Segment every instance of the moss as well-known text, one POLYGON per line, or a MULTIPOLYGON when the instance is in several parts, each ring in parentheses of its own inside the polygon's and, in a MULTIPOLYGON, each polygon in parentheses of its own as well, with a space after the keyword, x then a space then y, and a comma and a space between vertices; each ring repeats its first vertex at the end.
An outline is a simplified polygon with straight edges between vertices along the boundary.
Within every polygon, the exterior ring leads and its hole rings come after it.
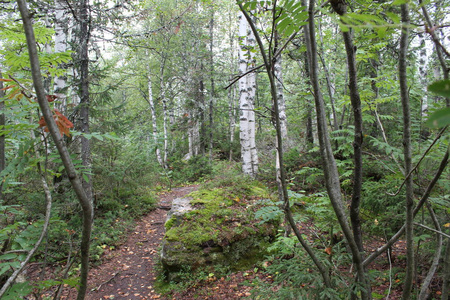
POLYGON ((167 231, 172 228, 175 222, 175 220, 172 216, 170 219, 166 221, 165 226, 165 230, 167 231))
POLYGON ((257 182, 246 180, 234 186, 216 187, 208 189, 201 189, 188 195, 192 199, 190 203, 194 209, 182 216, 177 217, 176 221, 171 219, 167 221, 166 226, 167 256, 170 261, 163 261, 165 268, 169 273, 174 271, 181 266, 189 266, 194 270, 199 267, 203 270, 208 266, 224 266, 228 268, 237 268, 241 265, 249 265, 262 258, 268 240, 275 236, 278 224, 261 224, 254 217, 254 211, 259 208, 255 204, 258 199, 265 198, 270 198, 268 191, 257 182))

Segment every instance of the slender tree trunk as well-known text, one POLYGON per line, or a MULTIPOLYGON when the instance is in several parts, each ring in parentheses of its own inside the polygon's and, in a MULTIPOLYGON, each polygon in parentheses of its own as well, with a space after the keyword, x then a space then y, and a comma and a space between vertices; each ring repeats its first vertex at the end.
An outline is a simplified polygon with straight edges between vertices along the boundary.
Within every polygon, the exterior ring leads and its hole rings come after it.
MULTIPOLYGON (((65 8, 66 2, 63 0, 55 0, 55 21, 54 25, 55 31, 55 44, 54 49, 56 53, 62 53, 68 51, 68 30, 69 22, 66 9, 65 8)), ((57 105, 60 111, 65 115, 67 114, 67 92, 68 88, 66 76, 56 76, 54 79, 53 90, 55 95, 57 95, 60 100, 57 105)), ((57 66, 62 69, 66 69, 67 67, 64 63, 61 65, 57 66)))
MULTIPOLYGON (((240 130, 241 152, 243 173, 255 178, 258 171, 258 159, 255 138, 256 132, 254 108, 256 79, 256 74, 253 72, 239 79, 239 85, 240 95, 239 99, 240 107, 240 130)), ((242 40, 240 45, 239 58, 239 73, 244 74, 255 65, 253 52, 251 51, 255 44, 255 38, 251 30, 249 29, 247 21, 241 13, 239 20, 239 35, 242 40)))
MULTIPOLYGON (((440 233, 436 233, 436 242, 437 246, 435 249, 435 254, 431 265, 426 277, 423 281, 421 289, 419 295, 418 300, 425 300, 429 299, 430 291, 429 287, 434 277, 436 271, 439 265, 442 249, 443 239, 440 233)), ((441 232, 441 228, 437 217, 430 203, 427 201, 426 205, 436 230, 439 232, 441 232)))
POLYGON ((450 295, 450 239, 447 239, 446 243, 445 252, 443 260, 444 260, 443 273, 442 296, 441 299, 444 300, 448 300, 448 299, 450 295))
MULTIPOLYGON (((290 209, 289 200, 287 190, 285 169, 283 166, 283 151, 280 150, 283 148, 283 143, 279 113, 280 113, 278 105, 277 90, 276 84, 272 69, 273 69, 272 60, 268 58, 262 41, 250 16, 246 13, 241 4, 239 4, 242 13, 247 20, 255 37, 259 47, 260 52, 262 55, 267 74, 269 78, 273 109, 273 118, 275 122, 277 149, 277 154, 280 165, 279 171, 276 175, 280 177, 277 181, 278 183, 279 194, 283 202, 286 218, 290 224, 299 241, 311 258, 321 274, 324 281, 324 285, 328 288, 332 288, 332 287, 327 268, 323 265, 315 254, 313 250, 303 238, 298 229, 290 209)), ((274 12, 276 5, 276 0, 274 3, 274 12)))
POLYGON ((169 115, 168 117, 169 112, 167 103, 168 101, 166 97, 166 87, 164 79, 164 72, 166 64, 166 58, 167 57, 163 56, 160 63, 160 70, 159 72, 160 80, 159 84, 160 88, 160 99, 163 105, 163 131, 164 145, 163 150, 162 167, 167 169, 168 146, 168 125, 169 119, 168 121, 169 115))
MULTIPOLYGON (((354 152, 354 163, 353 186, 352 198, 350 208, 350 216, 354 238, 360 252, 364 252, 361 229, 361 223, 359 211, 361 199, 362 179, 362 154, 363 132, 363 125, 360 96, 358 88, 357 74, 355 52, 356 52, 352 37, 352 31, 343 31, 342 33, 346 49, 349 80, 350 99, 352 105, 354 121, 354 140, 353 144, 354 152)), ((337 5, 336 3, 333 7, 337 14, 342 15, 346 13, 346 4, 337 5)), ((332 4, 338 2, 340 1, 332 1, 332 4)))
MULTIPOLYGON (((4 128, 6 124, 5 115, 3 112, 4 108, 5 110, 5 105, 3 97, 5 96, 5 94, 3 90, 3 83, 4 82, 0 81, 0 128, 4 128)), ((5 154, 6 147, 5 142, 5 135, 1 133, 0 134, 0 172, 1 172, 5 169, 6 165, 5 154)), ((3 185, 4 184, 0 183, 0 200, 3 200, 3 185)), ((0 69, 0 79, 2 79, 2 73, 0 69)))
POLYGON ((164 140, 163 159, 163 168, 167 168, 168 150, 168 141, 169 143, 168 136, 168 121, 169 123, 168 116, 168 110, 167 99, 165 96, 162 100, 163 106, 163 136, 164 140))
POLYGON ((236 116, 236 112, 235 105, 236 105, 235 100, 235 89, 234 84, 233 86, 229 88, 228 94, 228 98, 229 104, 228 103, 229 108, 228 112, 229 122, 229 130, 230 138, 229 143, 230 147, 229 154, 229 161, 233 161, 233 146, 235 135, 236 116))
MULTIPOLYGON (((200 130, 200 153, 201 155, 205 155, 206 151, 206 143, 207 139, 206 130, 206 126, 205 107, 206 109, 205 100, 205 90, 203 78, 202 74, 201 77, 199 81, 199 94, 198 92, 200 106, 199 108, 200 130)), ((201 70, 201 74, 203 71, 203 65, 202 63, 201 70)))
POLYGON ((319 20, 318 25, 319 34, 320 40, 320 49, 321 53, 320 53, 319 57, 321 61, 324 72, 325 77, 327 84, 328 95, 329 95, 332 112, 332 120, 333 128, 335 131, 339 129, 338 121, 337 116, 335 105, 334 92, 334 87, 331 80, 331 75, 325 61, 324 57, 323 57, 325 52, 323 48, 323 38, 321 20, 319 20))
MULTIPOLYGON (((153 91, 152 92, 151 70, 150 66, 147 66, 147 74, 148 92, 148 96, 147 100, 150 107, 152 120, 153 138, 155 146, 155 151, 158 163, 159 163, 162 168, 164 165, 161 155, 158 138, 158 132, 156 115, 156 111, 154 102, 153 91)), ((147 57, 148 56, 148 52, 146 52, 147 57)))
POLYGON ((413 194, 413 182, 412 177, 410 174, 412 167, 411 133, 411 122, 409 98, 409 91, 407 83, 407 55, 409 39, 409 11, 408 4, 401 4, 401 14, 403 26, 400 39, 399 60, 399 74, 400 94, 402 103, 403 117, 403 148, 404 155, 405 173, 407 177, 405 180, 406 194, 406 221, 405 226, 406 228, 407 264, 402 296, 404 300, 411 299, 414 273, 414 269, 413 216, 414 203, 413 194))
POLYGON ((314 11, 315 1, 310 0, 309 11, 309 36, 307 39, 307 49, 309 53, 308 58, 311 58, 311 82, 313 86, 316 108, 316 113, 322 162, 326 185, 329 197, 338 221, 351 251, 353 262, 356 268, 358 281, 360 281, 364 288, 361 292, 362 299, 371 299, 370 287, 362 262, 362 257, 347 220, 346 211, 342 199, 339 175, 330 142, 327 126, 325 105, 319 84, 316 40, 315 33, 314 11))
MULTIPOLYGON (((62 53, 67 51, 67 42, 68 20, 65 7, 67 2, 64 0, 55 0, 55 25, 54 23, 55 31, 55 44, 54 48, 56 53, 62 53)), ((57 76, 54 81, 54 93, 64 93, 67 88, 66 80, 66 76, 57 76)))
MULTIPOLYGON (((280 53, 275 59, 273 70, 273 74, 275 82, 277 89, 277 99, 279 110, 279 116, 281 129, 281 133, 283 140, 284 147, 283 151, 285 151, 288 144, 289 143, 288 138, 288 131, 286 109, 286 103, 284 95, 283 75, 282 68, 282 56, 280 53)), ((275 34, 275 47, 273 52, 276 53, 278 49, 278 43, 279 37, 277 31, 275 34)))
POLYGON ((213 159, 213 154, 214 140, 213 142, 214 134, 213 136, 214 128, 214 121, 213 123, 214 109, 215 90, 214 73, 214 54, 213 50, 214 44, 214 9, 212 8, 210 23, 209 29, 210 39, 210 50, 209 48, 210 54, 210 86, 211 92, 210 90, 209 113, 209 158, 211 163, 213 159))
POLYGON ((83 211, 83 221, 82 238, 80 248, 81 256, 80 285, 78 293, 77 300, 83 300, 87 290, 87 282, 89 266, 89 249, 93 218, 93 208, 91 200, 86 194, 80 179, 77 174, 62 137, 56 124, 46 98, 45 92, 43 87, 42 78, 40 71, 40 67, 34 34, 31 21, 31 18, 24 0, 18 0, 19 9, 21 14, 25 32, 30 60, 32 76, 38 102, 52 137, 60 155, 70 181, 78 198, 83 211))
MULTIPOLYGON (((80 98, 78 127, 81 132, 86 134, 90 134, 90 106, 89 83, 89 61, 88 46, 90 38, 90 21, 89 4, 88 0, 82 0, 78 2, 79 37, 78 38, 79 44, 77 49, 79 68, 79 78, 80 84, 79 86, 80 98)), ((81 135, 81 158, 83 167, 87 170, 91 170, 92 166, 91 151, 90 140, 81 135)), ((84 174, 87 176, 88 180, 83 179, 83 186, 86 193, 91 202, 93 201, 92 178, 91 174, 84 174)))

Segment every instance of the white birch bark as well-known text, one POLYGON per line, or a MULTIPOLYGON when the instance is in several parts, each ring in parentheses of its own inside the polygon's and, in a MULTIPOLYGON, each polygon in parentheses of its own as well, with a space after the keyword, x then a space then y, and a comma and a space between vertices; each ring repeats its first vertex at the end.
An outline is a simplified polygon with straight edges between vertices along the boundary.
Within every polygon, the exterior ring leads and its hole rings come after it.
POLYGON ((282 58, 280 54, 275 60, 274 69, 274 73, 276 81, 277 93, 277 97, 279 112, 279 117, 281 133, 284 146, 288 145, 288 133, 287 126, 286 105, 284 95, 284 90, 282 70, 282 58))
POLYGON ((423 117, 427 117, 428 105, 428 99, 427 92, 428 80, 427 82, 428 71, 427 69, 429 60, 428 49, 431 48, 431 45, 427 45, 426 38, 425 40, 424 34, 420 34, 419 37, 420 48, 419 53, 419 66, 420 82, 423 93, 422 99, 421 112, 423 117))
POLYGON ((165 59, 163 59, 161 63, 160 70, 160 98, 163 104, 163 133, 164 137, 163 152, 163 157, 162 164, 163 168, 167 168, 168 145, 168 108, 166 96, 166 88, 164 80, 164 75, 165 59))
MULTIPOLYGON (((54 24, 55 30, 55 43, 54 50, 55 48, 55 53, 59 53, 66 52, 68 48, 67 43, 68 33, 67 35, 68 27, 68 18, 66 13, 64 3, 66 2, 63 0, 55 0, 55 26, 54 24)), ((66 89, 67 85, 65 76, 59 76, 54 79, 54 94, 62 94, 65 89, 66 89)))
MULTIPOLYGON (((253 72, 244 76, 239 79, 239 89, 240 95, 239 99, 240 115, 240 131, 241 153, 243 173, 255 177, 258 171, 258 158, 255 139, 256 130, 255 121, 254 104, 256 88, 256 74, 253 72)), ((241 13, 239 17, 239 37, 241 41, 239 51, 239 73, 242 75, 251 69, 255 64, 253 52, 251 50, 255 45, 255 39, 244 16, 241 13)))
POLYGON ((153 96, 152 87, 151 74, 151 70, 150 66, 147 66, 147 71, 148 93, 148 100, 147 98, 150 107, 152 120, 153 139, 155 144, 155 152, 158 162, 161 166, 164 166, 161 156, 158 140, 158 131, 156 119, 156 113, 154 101, 153 96))

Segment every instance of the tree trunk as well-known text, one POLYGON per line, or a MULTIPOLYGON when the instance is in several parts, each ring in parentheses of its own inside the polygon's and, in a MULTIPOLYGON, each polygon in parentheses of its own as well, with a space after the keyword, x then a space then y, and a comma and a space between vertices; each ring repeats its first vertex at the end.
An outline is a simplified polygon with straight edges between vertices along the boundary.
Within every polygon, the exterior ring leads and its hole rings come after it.
MULTIPOLYGON (((255 178, 258 171, 258 159, 255 139, 256 131, 255 116, 254 109, 256 78, 256 74, 253 72, 244 76, 239 79, 239 87, 240 95, 239 99, 240 115, 240 130, 241 152, 243 173, 255 178)), ((239 73, 244 74, 255 65, 254 57, 254 53, 251 51, 255 44, 255 39, 251 30, 249 29, 247 21, 243 15, 241 14, 239 18, 239 34, 241 41, 239 52, 239 73)))
MULTIPOLYGON (((155 146, 155 151, 158 163, 159 163, 162 168, 164 165, 161 155, 160 150, 158 138, 158 132, 157 125, 156 112, 153 95, 152 87, 151 74, 151 70, 150 66, 147 66, 147 73, 148 93, 148 97, 147 99, 150 107, 152 120, 153 138, 155 146)), ((148 56, 148 52, 146 52, 147 57, 148 56)))
MULTIPOLYGON (((273 69, 272 60, 268 58, 261 39, 259 36, 253 21, 249 15, 244 10, 241 4, 239 4, 242 13, 247 20, 255 37, 259 47, 260 52, 263 58, 267 74, 269 78, 271 95, 273 108, 273 118, 275 123, 277 148, 277 157, 280 167, 277 176, 281 177, 277 180, 280 199, 283 203, 286 218, 294 231, 299 241, 314 263, 323 277, 324 285, 328 288, 332 288, 327 268, 323 265, 315 254, 313 250, 303 238, 297 227, 290 208, 286 182, 285 168, 283 166, 283 146, 283 141, 282 137, 277 94, 277 88, 273 74, 273 69)), ((275 13, 275 8, 273 10, 275 13)))
POLYGON ((327 85, 327 89, 330 100, 331 107, 332 111, 331 118, 332 120, 333 130, 338 131, 339 127, 336 110, 335 105, 334 93, 335 89, 333 82, 332 84, 331 75, 324 58, 324 54, 325 52, 323 48, 323 44, 322 23, 320 19, 319 18, 318 26, 320 41, 320 52, 319 57, 321 61, 327 85))
MULTIPOLYGON (((0 172, 1 172, 5 169, 6 165, 5 154, 5 135, 0 133, 0 172)), ((0 127, 4 129, 5 123, 5 114, 1 112, 5 109, 4 99, 2 98, 6 95, 5 94, 3 90, 3 83, 4 82, 0 81, 0 112, 1 110, 0 117, 0 127)), ((3 183, 1 183, 0 186, 0 200, 3 200, 3 183)), ((0 71, 0 80, 2 77, 3 79, 1 69, 0 71)))
POLYGON ((344 40, 347 57, 349 80, 350 99, 352 105, 354 120, 354 140, 353 144, 354 152, 354 163, 353 186, 352 198, 350 208, 350 216, 354 238, 360 252, 364 252, 362 237, 360 216, 359 212, 361 199, 362 179, 362 154, 363 132, 363 125, 360 96, 358 88, 357 74, 355 52, 355 48, 353 43, 351 30, 350 31, 342 32, 344 40))
POLYGON ((336 216, 351 251, 353 262, 355 265, 357 273, 357 278, 364 288, 361 292, 362 299, 371 299, 369 284, 362 262, 362 257, 347 220, 346 212, 342 198, 339 176, 330 141, 327 126, 325 105, 319 84, 317 54, 317 49, 315 33, 314 10, 315 0, 310 0, 309 11, 309 35, 307 42, 308 57, 311 61, 310 65, 311 67, 310 74, 313 87, 316 107, 316 115, 318 128, 323 170, 324 172, 327 191, 336 216))
POLYGON ((32 76, 38 102, 45 119, 48 128, 57 148, 61 158, 70 181, 78 198, 83 211, 83 221, 82 238, 80 247, 81 257, 80 284, 77 300, 84 300, 87 289, 87 281, 89 266, 89 249, 93 218, 93 208, 91 200, 86 194, 80 179, 78 176, 64 142, 61 136, 47 101, 43 85, 35 39, 30 16, 26 4, 25 0, 18 0, 19 9, 21 14, 25 32, 30 60, 32 76))
POLYGON ((213 118, 214 114, 214 104, 215 92, 214 69, 214 54, 213 50, 214 42, 214 37, 213 33, 214 25, 214 10, 212 5, 211 17, 209 29, 210 39, 210 50, 209 48, 210 54, 210 86, 211 92, 210 90, 209 113, 209 158, 211 163, 213 159, 213 151, 214 143, 213 139, 214 125, 213 118))
MULTIPOLYGON (((54 25, 55 31, 55 44, 54 48, 56 53, 60 53, 68 51, 67 43, 68 33, 68 19, 65 7, 65 0, 55 0, 55 21, 54 25)), ((66 76, 56 76, 54 79, 53 89, 53 93, 58 96, 60 100, 59 109, 64 115, 67 113, 67 91, 68 87, 66 79, 66 76)), ((59 65, 58 68, 66 69, 66 65, 59 65)))
POLYGON ((403 137, 404 167, 407 178, 405 179, 406 195, 406 218, 405 229, 406 233, 407 261, 406 271, 402 297, 404 300, 411 299, 412 294, 411 293, 413 283, 414 269, 413 214, 414 205, 413 182, 411 173, 412 165, 411 134, 411 122, 409 98, 409 89, 407 83, 407 55, 409 39, 409 11, 408 4, 402 4, 401 7, 402 27, 402 31, 400 39, 399 60, 399 73, 400 95, 402 104, 403 116, 403 137))
POLYGON ((444 300, 448 300, 448 299, 450 295, 450 239, 447 239, 446 244, 444 258, 443 274, 442 295, 441 299, 444 300))
MULTIPOLYGON (((89 62, 88 45, 90 38, 90 21, 89 4, 88 0, 81 0, 79 3, 79 13, 78 17, 80 22, 79 26, 80 30, 79 35, 79 48, 77 49, 79 58, 80 89, 80 111, 78 127, 81 132, 86 134, 90 134, 90 106, 89 83, 88 76, 89 78, 89 62)), ((90 171, 92 167, 91 151, 90 140, 81 135, 81 156, 82 164, 85 169, 90 171)), ((89 173, 84 175, 88 178, 86 181, 83 177, 83 187, 93 206, 92 176, 89 173)))

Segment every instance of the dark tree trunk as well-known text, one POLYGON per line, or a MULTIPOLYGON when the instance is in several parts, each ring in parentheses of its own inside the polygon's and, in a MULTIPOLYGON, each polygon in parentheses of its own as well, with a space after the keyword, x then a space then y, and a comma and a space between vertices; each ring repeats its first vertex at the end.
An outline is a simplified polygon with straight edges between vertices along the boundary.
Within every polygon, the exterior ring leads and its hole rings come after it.
MULTIPOLYGON (((5 136, 4 134, 0 134, 0 172, 4 170, 6 166, 5 155, 5 136)), ((2 89, 3 89, 3 83, 4 82, 0 81, 0 111, 3 111, 5 107, 4 102, 1 98, 2 98, 6 95, 2 89)), ((5 117, 4 113, 0 113, 0 127, 6 126, 5 125, 5 117)), ((4 199, 3 198, 2 189, 3 191, 3 184, 0 184, 0 200, 4 199)), ((0 79, 2 78, 2 74, 0 69, 0 79)))
MULTIPOLYGON (((88 47, 91 29, 90 26, 89 4, 87 0, 81 0, 79 3, 79 13, 78 18, 79 22, 79 46, 78 50, 80 83, 79 89, 80 95, 80 107, 78 125, 80 131, 87 134, 90 133, 89 113, 90 109, 89 80, 88 82, 89 70, 89 64, 88 47)), ((91 158, 90 140, 82 136, 81 139, 81 158, 83 167, 87 170, 90 170, 92 165, 91 158)), ((93 196, 91 175, 87 174, 88 179, 87 181, 83 179, 83 186, 89 199, 92 203, 93 196)))
POLYGON ((409 39, 409 11, 408 4, 402 4, 401 9, 402 23, 403 23, 401 36, 400 38, 399 61, 399 76, 400 92, 403 114, 403 149, 404 155, 405 173, 407 177, 405 180, 406 194, 406 221, 405 225, 407 252, 407 264, 402 296, 404 300, 411 299, 411 292, 413 283, 414 265, 413 221, 413 211, 414 207, 413 190, 413 183, 411 171, 412 167, 411 133, 411 121, 409 97, 409 89, 407 83, 407 55, 409 39))
POLYGON ((362 183, 362 154, 363 132, 363 124, 361 108, 361 102, 358 89, 356 63, 355 54, 355 50, 352 39, 351 32, 349 31, 343 33, 344 41, 347 54, 347 59, 349 75, 349 83, 350 97, 353 111, 354 121, 354 140, 353 144, 354 152, 354 159, 353 190, 350 208, 350 216, 354 238, 360 252, 364 252, 361 229, 361 223, 359 211, 360 207, 362 183))
POLYGON ((69 179, 80 203, 83 211, 83 225, 81 242, 80 247, 81 258, 80 283, 77 300, 84 300, 87 289, 87 281, 89 266, 89 249, 93 218, 92 220, 93 210, 91 200, 87 196, 84 190, 80 179, 75 169, 64 141, 61 135, 54 119, 45 95, 36 45, 33 28, 32 29, 31 17, 29 13, 24 0, 17 0, 24 26, 30 61, 32 76, 38 102, 43 115, 48 127, 50 133, 55 144, 64 166, 69 179))

